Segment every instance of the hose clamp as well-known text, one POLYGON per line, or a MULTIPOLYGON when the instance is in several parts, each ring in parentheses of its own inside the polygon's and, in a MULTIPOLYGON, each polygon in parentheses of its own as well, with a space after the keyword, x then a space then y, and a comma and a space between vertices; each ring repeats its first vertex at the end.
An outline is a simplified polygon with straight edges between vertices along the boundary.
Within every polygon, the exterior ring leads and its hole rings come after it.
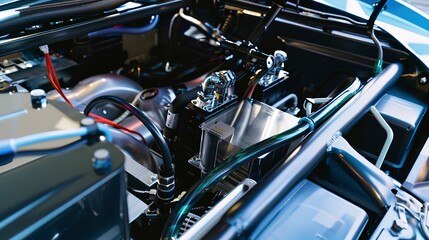
POLYGON ((314 131, 315 127, 315 125, 312 119, 308 117, 304 117, 302 118, 297 122, 300 123, 304 123, 304 122, 308 124, 310 128, 310 132, 314 131))

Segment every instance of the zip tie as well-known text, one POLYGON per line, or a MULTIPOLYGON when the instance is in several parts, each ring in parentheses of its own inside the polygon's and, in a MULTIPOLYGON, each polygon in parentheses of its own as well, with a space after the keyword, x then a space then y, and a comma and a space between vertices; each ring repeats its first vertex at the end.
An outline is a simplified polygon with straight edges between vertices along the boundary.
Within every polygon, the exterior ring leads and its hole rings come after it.
POLYGON ((308 124, 310 128, 310 132, 314 131, 315 127, 315 125, 312 119, 308 117, 302 117, 298 122, 298 123, 302 123, 304 122, 308 124))
POLYGON ((382 71, 383 61, 382 59, 378 59, 375 64, 373 70, 374 74, 377 75, 382 71))

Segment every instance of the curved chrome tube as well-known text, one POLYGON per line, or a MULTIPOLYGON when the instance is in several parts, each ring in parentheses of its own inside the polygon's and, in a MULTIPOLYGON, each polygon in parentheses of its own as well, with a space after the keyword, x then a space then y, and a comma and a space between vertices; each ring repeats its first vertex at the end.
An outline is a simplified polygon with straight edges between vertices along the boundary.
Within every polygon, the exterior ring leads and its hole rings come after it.
MULTIPOLYGON (((98 75, 87 78, 79 82, 75 87, 70 90, 64 89, 64 93, 67 97, 78 110, 83 110, 86 105, 93 99, 100 96, 107 95, 112 95, 120 97, 125 99, 131 101, 134 96, 139 93, 142 89, 140 85, 134 81, 126 77, 120 75, 108 74, 101 74, 103 75, 98 75)), ((48 100, 55 100, 64 101, 60 95, 54 89, 47 94, 48 100)))

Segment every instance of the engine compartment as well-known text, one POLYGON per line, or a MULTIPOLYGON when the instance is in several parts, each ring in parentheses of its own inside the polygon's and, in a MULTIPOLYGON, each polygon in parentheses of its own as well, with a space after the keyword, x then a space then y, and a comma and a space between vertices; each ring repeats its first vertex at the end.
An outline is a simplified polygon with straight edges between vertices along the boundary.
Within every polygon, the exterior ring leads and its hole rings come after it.
POLYGON ((188 1, 133 1, 96 14, 46 21, 14 30, 0 38, 0 98, 2 103, 0 118, 4 131, 0 138, 0 147, 6 149, 13 140, 16 153, 0 152, 0 202, 22 201, 13 206, 5 205, 0 210, 0 238, 72 238, 80 229, 79 219, 87 219, 83 224, 96 226, 77 233, 81 238, 136 239, 281 239, 285 238, 328 239, 428 239, 428 114, 428 70, 422 62, 392 36, 377 26, 374 30, 384 54, 381 63, 377 57, 377 46, 367 34, 367 21, 314 1, 279 2, 229 0, 222 2, 196 1, 188 5, 188 1), (82 184, 87 180, 61 177, 73 159, 80 159, 80 170, 95 180, 92 188, 79 189, 67 183, 82 184), (43 162, 58 161, 58 166, 43 170, 43 162), (26 176, 26 172, 43 171, 39 176, 26 176), (66 141, 54 133, 59 132, 72 138, 66 141), (74 225, 67 223, 68 219, 75 219, 74 225), (58 183, 56 187, 45 184, 58 183))

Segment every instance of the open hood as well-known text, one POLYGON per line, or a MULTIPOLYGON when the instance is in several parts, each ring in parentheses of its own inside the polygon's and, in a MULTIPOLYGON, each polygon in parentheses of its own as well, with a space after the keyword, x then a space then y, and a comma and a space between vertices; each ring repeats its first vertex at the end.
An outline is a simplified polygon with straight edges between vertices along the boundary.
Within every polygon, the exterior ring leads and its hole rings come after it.
MULTIPOLYGON (((376 25, 383 29, 395 38, 428 68, 429 68, 429 17, 424 13, 410 4, 400 0, 391 0, 388 1, 384 10, 380 14, 376 21, 376 25)), ((368 19, 374 9, 373 6, 379 1, 371 0, 346 0, 342 1, 330 0, 315 0, 316 2, 327 5, 331 7, 354 15, 364 19, 368 19)))

